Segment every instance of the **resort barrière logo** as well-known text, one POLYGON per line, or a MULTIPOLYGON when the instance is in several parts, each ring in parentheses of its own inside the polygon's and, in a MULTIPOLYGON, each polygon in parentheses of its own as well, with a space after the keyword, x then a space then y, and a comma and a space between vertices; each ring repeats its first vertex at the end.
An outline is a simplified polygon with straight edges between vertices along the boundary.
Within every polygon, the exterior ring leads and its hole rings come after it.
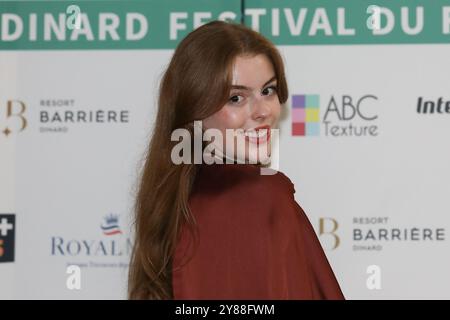
POLYGON ((27 126, 26 110, 27 108, 26 104, 22 101, 18 100, 7 100, 5 104, 0 103, 0 130, 1 134, 8 138, 12 134, 21 132, 25 130, 27 126))
POLYGON ((128 126, 130 122, 131 110, 129 106, 123 107, 117 106, 95 107, 91 105, 83 105, 71 98, 43 98, 31 103, 21 100, 8 100, 3 104, 0 103, 0 134, 8 137, 12 134, 17 134, 27 129, 30 123, 34 124, 40 133, 66 133, 72 129, 82 128, 87 125, 101 127, 120 125, 128 126))

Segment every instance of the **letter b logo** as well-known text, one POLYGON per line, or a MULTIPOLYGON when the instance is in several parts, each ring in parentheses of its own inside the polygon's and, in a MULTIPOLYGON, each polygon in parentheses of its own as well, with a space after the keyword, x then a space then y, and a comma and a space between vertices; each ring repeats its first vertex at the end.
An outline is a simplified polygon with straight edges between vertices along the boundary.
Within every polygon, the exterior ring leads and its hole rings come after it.
POLYGON ((338 228, 338 223, 335 219, 331 218, 320 218, 319 221, 319 236, 326 235, 331 236, 333 240, 334 244, 331 249, 332 250, 336 249, 339 245, 340 243, 340 239, 336 232, 338 228))

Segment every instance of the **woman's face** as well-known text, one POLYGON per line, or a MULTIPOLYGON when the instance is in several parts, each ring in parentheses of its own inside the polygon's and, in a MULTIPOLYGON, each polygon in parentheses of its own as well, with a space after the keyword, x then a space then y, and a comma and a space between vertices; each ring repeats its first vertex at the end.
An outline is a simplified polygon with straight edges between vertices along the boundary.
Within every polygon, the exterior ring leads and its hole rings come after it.
POLYGON ((277 83, 273 66, 266 55, 259 54, 252 57, 246 56, 238 56, 234 61, 232 87, 228 102, 216 113, 203 120, 202 124, 204 129, 214 128, 220 130, 224 139, 223 145, 226 149, 221 151, 221 144, 212 144, 224 154, 227 150, 232 150, 234 143, 234 156, 243 161, 254 163, 265 163, 271 151, 271 142, 270 129, 276 126, 280 113, 281 106, 277 94, 277 83), (234 129, 234 139, 226 139, 226 129, 234 129), (244 145, 236 143, 238 139, 244 141, 244 145), (262 127, 267 130, 256 131, 262 127))

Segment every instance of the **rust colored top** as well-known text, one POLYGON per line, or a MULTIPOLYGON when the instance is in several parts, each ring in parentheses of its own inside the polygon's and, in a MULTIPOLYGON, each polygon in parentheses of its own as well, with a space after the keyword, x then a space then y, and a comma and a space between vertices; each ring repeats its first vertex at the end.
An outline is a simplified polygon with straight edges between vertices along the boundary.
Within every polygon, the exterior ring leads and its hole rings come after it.
POLYGON ((182 227, 176 246, 172 264, 172 280, 174 299, 311 299, 344 299, 341 289, 313 228, 303 210, 294 199, 295 188, 290 179, 279 170, 273 175, 261 175, 259 166, 251 164, 201 164, 189 200, 189 206, 198 226, 199 242, 194 242, 190 232, 186 227, 182 227))

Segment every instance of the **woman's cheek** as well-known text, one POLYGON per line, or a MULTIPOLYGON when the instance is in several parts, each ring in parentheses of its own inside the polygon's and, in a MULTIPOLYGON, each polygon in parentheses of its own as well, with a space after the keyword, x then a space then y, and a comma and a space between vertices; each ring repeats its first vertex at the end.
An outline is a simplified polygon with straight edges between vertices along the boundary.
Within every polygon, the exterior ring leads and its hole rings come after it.
POLYGON ((222 110, 222 114, 220 115, 221 119, 222 124, 223 122, 223 128, 228 129, 233 129, 244 128, 246 120, 247 117, 245 112, 245 108, 241 106, 238 107, 234 106, 225 106, 222 110))
POLYGON ((279 102, 277 101, 278 102, 274 102, 274 104, 272 106, 272 114, 274 118, 275 122, 279 119, 281 112, 281 106, 279 102))

